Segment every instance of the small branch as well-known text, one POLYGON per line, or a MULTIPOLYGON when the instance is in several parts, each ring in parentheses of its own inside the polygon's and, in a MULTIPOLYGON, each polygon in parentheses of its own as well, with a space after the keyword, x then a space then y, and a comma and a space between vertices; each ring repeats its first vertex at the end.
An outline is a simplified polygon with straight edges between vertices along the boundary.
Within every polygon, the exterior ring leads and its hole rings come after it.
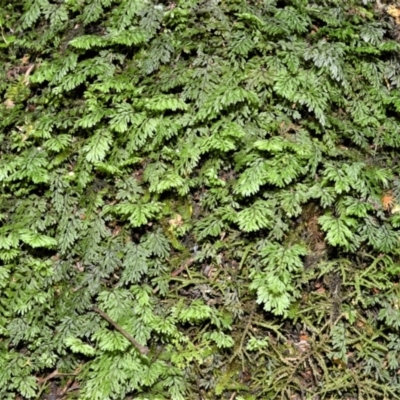
MULTIPOLYGON (((185 262, 178 268, 171 273, 171 277, 176 277, 179 275, 188 267, 194 262, 194 258, 190 258, 185 262)), ((158 293, 159 289, 159 287, 153 290, 153 294, 154 294, 158 293)))
POLYGON ((59 376, 59 373, 57 369, 51 373, 44 378, 39 378, 37 379, 39 384, 45 383, 49 380, 55 377, 59 376))
POLYGON ((80 368, 79 366, 73 373, 60 373, 57 369, 50 373, 50 374, 43 378, 37 378, 39 384, 41 384, 45 383, 49 380, 53 379, 54 378, 65 376, 77 376, 79 372, 80 368))
POLYGON ((35 66, 35 64, 30 64, 24 75, 24 77, 23 81, 25 85, 28 85, 29 84, 28 79, 29 76, 35 66))
POLYGON ((171 273, 171 276, 174 277, 178 276, 184 270, 192 264, 193 264, 194 260, 194 258, 190 258, 177 269, 171 273))
POLYGON ((118 331, 142 354, 146 355, 149 351, 149 348, 141 345, 130 335, 120 326, 114 321, 103 311, 96 307, 94 307, 93 310, 98 313, 102 317, 118 331))
POLYGON ((64 387, 60 392, 58 396, 58 398, 63 399, 67 392, 72 392, 70 391, 78 390, 80 387, 79 383, 75 382, 71 379, 70 378, 64 387))

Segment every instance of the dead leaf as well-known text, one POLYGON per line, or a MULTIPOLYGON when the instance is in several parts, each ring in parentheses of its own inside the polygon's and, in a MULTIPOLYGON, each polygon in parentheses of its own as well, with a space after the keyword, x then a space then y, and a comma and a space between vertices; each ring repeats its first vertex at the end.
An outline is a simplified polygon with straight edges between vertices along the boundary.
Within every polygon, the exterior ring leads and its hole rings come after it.
POLYGON ((12 109, 15 105, 15 104, 12 100, 8 99, 6 99, 4 103, 6 108, 8 109, 12 109))
POLYGON ((394 5, 390 5, 387 9, 387 13, 395 19, 397 25, 400 25, 400 8, 398 8, 394 5))
POLYGON ((29 55, 25 54, 21 60, 21 64, 23 65, 28 64, 29 60, 29 55))
POLYGON ((394 200, 395 200, 392 192, 387 192, 382 196, 381 201, 382 205, 385 211, 386 210, 390 210, 394 204, 394 200))
POLYGON ((183 220, 181 215, 180 214, 176 214, 174 219, 171 219, 170 218, 169 223, 172 229, 173 228, 179 227, 183 225, 183 220))

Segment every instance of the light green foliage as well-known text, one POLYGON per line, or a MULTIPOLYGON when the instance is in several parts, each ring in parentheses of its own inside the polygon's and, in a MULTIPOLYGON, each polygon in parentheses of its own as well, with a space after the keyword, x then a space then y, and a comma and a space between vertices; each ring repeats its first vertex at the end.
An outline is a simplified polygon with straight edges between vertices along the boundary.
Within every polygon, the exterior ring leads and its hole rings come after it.
POLYGON ((235 0, 213 1, 181 0, 166 2, 135 0, 18 0, 1 4, 0 15, 0 399, 41 399, 51 388, 49 374, 54 371, 61 390, 72 378, 80 387, 67 395, 84 400, 233 398, 240 399, 346 399, 400 399, 399 368, 400 179, 399 50, 396 21, 369 0, 235 0))
POLYGON ((264 304, 264 309, 278 315, 284 314, 290 306, 294 289, 293 280, 300 275, 303 265, 301 257, 307 254, 307 249, 300 244, 296 244, 287 248, 277 243, 271 242, 267 243, 261 243, 259 254, 262 267, 258 272, 256 268, 251 272, 253 280, 249 288, 257 290, 257 302, 264 304))

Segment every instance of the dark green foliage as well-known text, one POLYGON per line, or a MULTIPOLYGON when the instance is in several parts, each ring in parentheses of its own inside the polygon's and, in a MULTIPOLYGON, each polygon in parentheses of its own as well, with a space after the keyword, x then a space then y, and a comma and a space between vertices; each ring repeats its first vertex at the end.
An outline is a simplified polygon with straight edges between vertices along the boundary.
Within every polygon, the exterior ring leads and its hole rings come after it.
POLYGON ((400 193, 399 189, 400 109, 399 43, 394 39, 395 21, 368 0, 249 0, 156 2, 139 0, 18 0, 0 6, 0 90, 3 98, 0 108, 0 263, 0 399, 40 399, 49 388, 50 376, 66 391, 73 379, 79 390, 67 392, 81 399, 317 399, 400 399, 399 364, 400 193), (111 320, 150 352, 144 355, 94 309, 102 309, 111 320))

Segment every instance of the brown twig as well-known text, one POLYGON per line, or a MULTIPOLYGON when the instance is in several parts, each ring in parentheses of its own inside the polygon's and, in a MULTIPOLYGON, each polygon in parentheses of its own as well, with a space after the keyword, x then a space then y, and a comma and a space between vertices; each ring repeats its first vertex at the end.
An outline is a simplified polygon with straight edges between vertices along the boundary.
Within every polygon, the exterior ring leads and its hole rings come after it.
POLYGON ((75 382, 71 379, 70 378, 64 387, 60 392, 58 396, 59 398, 63 398, 63 397, 66 393, 74 390, 78 390, 80 387, 79 383, 75 382))
POLYGON ((28 78, 30 74, 35 66, 35 64, 30 64, 24 75, 24 77, 23 81, 25 85, 28 85, 28 78))
POLYGON ((149 348, 141 345, 130 335, 120 326, 114 321, 103 311, 96 307, 92 309, 99 314, 110 324, 126 338, 140 353, 145 355, 149 353, 149 348))
POLYGON ((72 378, 71 380, 70 378, 65 385, 64 388, 61 389, 59 394, 58 397, 61 398, 63 397, 68 390, 71 385, 73 382, 72 378))
POLYGON ((177 276, 182 272, 194 262, 194 258, 190 258, 177 269, 172 272, 171 275, 172 277, 176 277, 177 276))
POLYGON ((55 377, 59 376, 59 373, 57 369, 45 377, 43 378, 37 378, 39 384, 45 383, 49 380, 55 377))
POLYGON ((72 373, 60 373, 57 369, 50 373, 50 374, 43 378, 37 378, 38 383, 41 384, 45 383, 49 380, 57 377, 68 376, 74 376, 78 375, 80 367, 79 367, 72 373))
MULTIPOLYGON (((178 268, 171 273, 171 277, 177 277, 181 273, 194 262, 194 258, 190 258, 185 262, 178 268)), ((158 287, 153 290, 153 294, 154 294, 158 293, 159 289, 159 287, 158 287)))

